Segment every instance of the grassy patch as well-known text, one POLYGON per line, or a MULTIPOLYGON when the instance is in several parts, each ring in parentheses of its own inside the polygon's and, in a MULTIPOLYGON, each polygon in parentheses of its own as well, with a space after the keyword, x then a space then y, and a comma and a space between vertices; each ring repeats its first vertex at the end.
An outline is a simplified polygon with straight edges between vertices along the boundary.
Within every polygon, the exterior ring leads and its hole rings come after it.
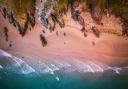
POLYGON ((126 0, 109 0, 109 4, 107 5, 109 5, 109 9, 113 11, 111 12, 113 12, 117 15, 120 16, 125 19, 128 20, 128 1, 126 0))
POLYGON ((4 0, 0 0, 0 4, 2 4, 4 0))
POLYGON ((35 0, 12 0, 11 5, 12 9, 16 16, 17 15, 22 15, 28 12, 33 13, 35 12, 35 0))

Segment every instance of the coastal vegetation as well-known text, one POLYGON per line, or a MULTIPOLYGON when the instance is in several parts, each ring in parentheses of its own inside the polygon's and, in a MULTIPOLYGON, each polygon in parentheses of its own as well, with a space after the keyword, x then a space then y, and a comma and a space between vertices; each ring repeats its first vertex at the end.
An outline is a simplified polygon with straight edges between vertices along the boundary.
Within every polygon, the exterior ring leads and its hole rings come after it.
MULTIPOLYGON (((105 9, 108 9, 114 13, 117 13, 115 14, 120 15, 126 19, 128 19, 128 14, 127 16, 128 10, 128 1, 126 0, 58 0, 58 2, 56 6, 54 7, 56 12, 59 13, 63 10, 61 9, 67 10, 70 4, 76 2, 86 2, 90 8, 91 10, 91 6, 92 8, 94 4, 100 8, 101 10, 100 14, 101 13, 103 13, 105 9)), ((16 14, 21 15, 23 13, 28 12, 26 11, 34 12, 35 8, 35 4, 36 0, 11 0, 12 2, 13 9, 16 14)), ((0 3, 4 2, 2 1, 4 0, 0 0, 0 3)), ((52 1, 48 0, 50 2, 46 2, 49 3, 52 1)), ((48 5, 50 4, 46 4, 48 5)))
MULTIPOLYGON (((87 6, 92 16, 92 17, 97 24, 101 24, 100 22, 102 18, 103 15, 106 14, 110 15, 113 14, 116 16, 121 18, 123 23, 124 22, 127 23, 128 21, 128 1, 126 0, 57 0, 57 2, 53 7, 53 9, 57 16, 61 16, 65 14, 69 10, 67 9, 71 9, 73 5, 77 3, 77 4, 82 3, 86 3, 87 6)), ((24 29, 23 33, 25 33, 27 28, 28 28, 28 23, 29 17, 33 19, 29 22, 34 23, 31 21, 35 21, 34 18, 36 2, 36 0, 0 0, 0 5, 2 5, 8 10, 12 12, 13 12, 14 17, 21 22, 22 26, 24 29)), ((52 4, 50 3, 55 1, 51 0, 47 0, 46 4, 45 2, 44 9, 45 7, 47 11, 48 10, 50 5, 52 4)), ((57 17, 55 18, 59 18, 61 17, 57 17)))
MULTIPOLYGON (((69 7, 69 5, 75 2, 86 2, 91 10, 93 6, 94 7, 99 7, 101 9, 100 12, 101 13, 100 16, 103 12, 104 14, 104 10, 107 9, 111 12, 113 12, 113 13, 118 15, 119 16, 123 17, 123 18, 128 20, 128 1, 126 0, 58 0, 58 2, 56 6, 54 8, 57 13, 59 13, 63 10, 67 11, 67 10, 69 7)), ((35 10, 35 4, 36 0, 8 0, 10 1, 6 0, 0 0, 0 4, 4 4, 3 3, 9 4, 8 7, 12 7, 11 8, 16 15, 21 15, 29 11, 30 12, 34 12, 35 10), (10 2, 12 3, 5 3, 7 2, 6 1, 10 2)), ((50 2, 46 2, 49 3, 52 1, 48 0, 50 2)), ((48 5, 50 4, 46 4, 48 5)))

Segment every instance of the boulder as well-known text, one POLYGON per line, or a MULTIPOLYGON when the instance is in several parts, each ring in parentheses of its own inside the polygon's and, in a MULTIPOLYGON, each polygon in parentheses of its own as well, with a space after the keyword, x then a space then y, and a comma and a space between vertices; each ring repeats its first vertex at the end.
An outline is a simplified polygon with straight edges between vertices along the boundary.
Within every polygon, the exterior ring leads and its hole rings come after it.
POLYGON ((40 35, 40 40, 42 44, 43 48, 44 47, 47 45, 47 41, 45 37, 41 34, 40 35))
POLYGON ((95 36, 99 38, 100 37, 100 33, 98 29, 94 26, 94 28, 93 26, 91 30, 93 31, 93 32, 95 36))
POLYGON ((49 28, 50 32, 54 31, 56 23, 57 22, 55 22, 51 19, 49 19, 49 28))
POLYGON ((81 31, 82 30, 84 30, 85 24, 85 22, 83 18, 82 17, 81 15, 80 17, 80 12, 79 11, 74 9, 73 7, 71 12, 72 16, 71 16, 73 20, 79 23, 82 27, 81 31))
POLYGON ((24 30, 23 26, 20 25, 18 21, 15 21, 15 25, 17 26, 19 32, 23 37, 24 35, 23 32, 24 34, 24 30))
POLYGON ((64 28, 65 27, 65 23, 63 19, 61 17, 58 19, 58 23, 61 28, 64 28))
POLYGON ((58 23, 61 28, 64 28, 65 26, 64 20, 60 17, 56 14, 58 13, 51 13, 51 15, 50 15, 52 19, 55 23, 58 23))
POLYGON ((124 35, 128 36, 128 21, 122 18, 121 17, 122 24, 123 22, 122 26, 123 30, 122 31, 122 35, 124 35))
POLYGON ((15 19, 14 20, 13 13, 12 12, 8 12, 7 15, 8 20, 10 24, 14 23, 15 19))
POLYGON ((46 17, 45 18, 46 14, 45 12, 42 12, 40 16, 40 20, 42 24, 45 28, 48 28, 49 22, 47 18, 46 17))
POLYGON ((128 36, 128 24, 124 26, 123 25, 122 35, 124 35, 128 36))
POLYGON ((34 27, 35 25, 35 19, 34 14, 30 13, 32 14, 28 14, 29 18, 28 16, 28 20, 31 26, 34 27))
POLYGON ((5 27, 4 28, 5 40, 8 41, 8 29, 9 28, 5 27))
POLYGON ((2 14, 5 19, 7 15, 7 11, 6 8, 3 7, 2 10, 2 14))
POLYGON ((24 36, 28 28, 29 19, 27 18, 25 23, 24 23, 22 36, 24 36))

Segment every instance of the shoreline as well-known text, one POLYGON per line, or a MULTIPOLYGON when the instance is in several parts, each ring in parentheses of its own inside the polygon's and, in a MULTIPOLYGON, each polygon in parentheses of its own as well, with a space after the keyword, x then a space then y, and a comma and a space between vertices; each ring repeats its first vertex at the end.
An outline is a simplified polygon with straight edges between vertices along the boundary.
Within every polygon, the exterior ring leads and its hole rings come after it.
MULTIPOLYGON (((66 24, 65 28, 61 28, 58 26, 57 25, 55 31, 51 33, 49 30, 44 28, 41 23, 37 22, 34 28, 30 30, 27 30, 27 32, 25 36, 23 37, 20 35, 17 29, 6 20, 8 19, 4 19, 0 13, 0 17, 1 18, 0 25, 1 23, 0 30, 1 33, 0 38, 0 48, 3 49, 8 52, 11 53, 15 54, 15 52, 20 52, 24 57, 27 56, 34 57, 34 55, 39 57, 40 58, 46 57, 50 57, 51 59, 57 55, 63 56, 65 55, 82 57, 86 59, 87 58, 92 59, 90 60, 97 61, 103 63, 107 65, 112 65, 123 66, 128 65, 128 61, 127 63, 128 57, 128 40, 125 39, 128 39, 122 36, 117 36, 114 34, 104 33, 100 33, 100 37, 96 37, 92 32, 87 32, 87 37, 85 37, 83 33, 80 30, 81 26, 77 23, 73 21, 70 17, 70 13, 69 12, 65 18, 66 24), (40 37, 39 39, 40 34, 43 34, 46 38, 48 42, 47 46, 45 47, 44 48, 41 44, 40 37), (5 41, 5 37, 2 32, 3 32, 3 29, 2 28, 6 26, 9 30, 8 34, 9 38, 9 41, 5 41), (45 33, 41 32, 45 29, 45 33), (11 44, 12 46, 10 47, 9 45, 11 44)), ((120 24, 116 24, 119 23, 115 21, 116 18, 112 18, 114 19, 115 23, 114 22, 113 26, 116 25, 116 26, 115 30, 120 24)), ((85 19, 88 17, 90 18, 89 14, 87 13, 88 16, 85 19)), ((111 19, 110 17, 108 20, 111 19)), ((92 24, 91 22, 90 25, 92 24)))

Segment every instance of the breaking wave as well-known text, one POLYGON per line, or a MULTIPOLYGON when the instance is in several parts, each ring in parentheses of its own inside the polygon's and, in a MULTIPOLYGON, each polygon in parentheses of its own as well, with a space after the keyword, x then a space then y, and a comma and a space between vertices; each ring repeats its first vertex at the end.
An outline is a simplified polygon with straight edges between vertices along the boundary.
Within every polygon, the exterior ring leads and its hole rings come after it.
MULTIPOLYGON (((27 63, 19 58, 16 57, 2 50, 0 50, 0 71, 3 70, 5 71, 3 72, 10 73, 25 74, 34 73, 32 72, 40 73, 44 73, 42 74, 46 73, 54 75, 55 72, 58 71, 72 72, 75 71, 82 73, 92 73, 103 72, 109 70, 110 70, 116 73, 116 74, 120 74, 122 70, 128 70, 128 67, 119 67, 121 68, 115 67, 111 67, 104 64, 99 63, 97 62, 93 62, 88 60, 83 62, 83 61, 78 60, 78 58, 69 57, 71 58, 69 59, 73 61, 60 60, 56 60, 56 58, 52 63, 50 62, 39 62, 38 64, 34 64, 37 66, 32 66, 31 64, 31 66, 27 63)), ((56 80, 59 80, 59 77, 56 77, 56 80)))
POLYGON ((22 74, 26 74, 31 73, 36 71, 26 63, 20 59, 14 56, 13 56, 10 54, 2 50, 0 50, 0 68, 4 70, 4 72, 9 73, 15 73, 22 74))

